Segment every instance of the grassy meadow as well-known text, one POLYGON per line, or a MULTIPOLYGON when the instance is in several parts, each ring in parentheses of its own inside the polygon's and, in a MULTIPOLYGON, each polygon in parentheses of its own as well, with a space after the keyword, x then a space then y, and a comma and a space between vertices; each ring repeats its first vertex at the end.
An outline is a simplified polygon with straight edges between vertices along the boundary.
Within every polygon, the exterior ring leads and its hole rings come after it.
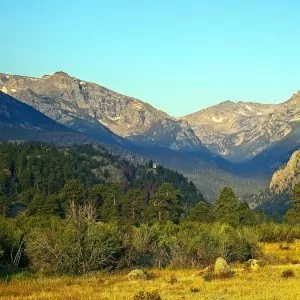
POLYGON ((278 300, 291 299, 300 299, 300 240, 289 245, 277 243, 266 243, 261 245, 268 263, 265 267, 255 271, 245 271, 242 265, 235 264, 231 266, 235 272, 235 276, 229 279, 217 279, 209 281, 204 280, 200 270, 192 269, 183 269, 179 270, 167 269, 161 270, 155 269, 150 271, 155 274, 155 279, 144 281, 129 281, 125 278, 127 273, 125 272, 113 274, 105 273, 98 273, 87 276, 73 277, 47 277, 40 275, 18 274, 10 280, 3 280, 0 286, 0 299, 105 299, 109 300, 132 299, 140 291, 158 291, 162 299, 205 299, 209 300, 266 299, 278 300), (282 272, 289 269, 294 272, 294 277, 288 278, 282 278, 282 272))

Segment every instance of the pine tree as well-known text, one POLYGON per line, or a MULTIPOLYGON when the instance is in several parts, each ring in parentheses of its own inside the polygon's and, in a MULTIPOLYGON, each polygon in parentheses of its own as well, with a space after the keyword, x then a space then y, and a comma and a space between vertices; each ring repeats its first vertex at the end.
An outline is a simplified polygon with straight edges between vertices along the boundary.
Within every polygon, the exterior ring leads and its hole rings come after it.
POLYGON ((250 225, 248 226, 254 225, 258 223, 259 215, 255 213, 255 212, 251 210, 247 202, 244 202, 240 204, 239 211, 239 223, 245 225, 250 225))
POLYGON ((292 191, 291 200, 291 207, 288 211, 285 216, 285 219, 288 223, 296 225, 296 224, 300 224, 300 183, 295 185, 292 191))
POLYGON ((211 207, 206 203, 202 201, 200 201, 190 210, 188 219, 192 221, 201 222, 207 223, 212 221, 211 211, 211 207))
POLYGON ((221 223, 225 223, 233 225, 238 225, 240 216, 239 217, 239 212, 240 204, 234 193, 233 189, 228 187, 224 187, 220 194, 220 195, 214 206, 213 213, 215 221, 217 221, 221 223))
POLYGON ((52 195, 48 197, 37 194, 28 205, 26 210, 26 214, 30 216, 31 215, 59 215, 63 213, 60 211, 59 202, 58 196, 52 195))
POLYGON ((121 210, 121 205, 120 201, 121 195, 121 190, 119 185, 115 183, 113 183, 106 187, 103 193, 103 203, 100 209, 100 216, 102 221, 116 220, 119 219, 121 210))
POLYGON ((99 208, 103 203, 103 195, 105 190, 105 186, 102 184, 97 184, 93 186, 88 190, 88 197, 87 195, 88 201, 89 203, 93 205, 97 208, 99 208))
POLYGON ((84 187, 80 180, 69 180, 64 186, 63 190, 62 191, 62 195, 65 202, 66 203, 73 202, 77 204, 83 204, 85 201, 86 200, 84 187))
POLYGON ((143 220, 145 208, 145 198, 141 191, 137 189, 133 189, 128 191, 123 202, 122 209, 122 213, 123 217, 131 223, 136 224, 140 224, 143 220))
POLYGON ((151 201, 151 208, 155 215, 158 221, 164 221, 171 220, 174 222, 178 222, 183 209, 180 205, 180 195, 179 191, 174 188, 171 184, 167 183, 163 183, 159 188, 157 192, 152 196, 151 201))

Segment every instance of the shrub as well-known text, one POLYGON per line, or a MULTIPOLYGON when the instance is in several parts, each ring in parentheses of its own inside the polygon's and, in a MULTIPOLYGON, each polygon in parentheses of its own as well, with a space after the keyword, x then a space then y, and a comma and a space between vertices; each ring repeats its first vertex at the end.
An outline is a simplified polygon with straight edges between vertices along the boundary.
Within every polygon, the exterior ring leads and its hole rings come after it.
POLYGON ((21 229, 16 226, 15 220, 11 219, 7 219, 0 216, 0 273, 11 273, 12 269, 14 272, 20 266, 24 267, 27 262, 24 253, 24 235, 21 229))
POLYGON ((143 292, 139 292, 134 295, 133 300, 161 300, 161 297, 157 291, 151 292, 145 292, 141 291, 143 292))
POLYGON ((213 263, 217 257, 224 257, 230 262, 240 261, 242 262, 259 255, 260 251, 259 244, 259 238, 255 230, 248 228, 239 228, 237 229, 225 224, 202 224, 190 222, 186 222, 179 225, 168 223, 164 225, 160 224, 154 224, 153 226, 143 225, 139 228, 133 230, 132 242, 128 244, 129 249, 126 252, 128 256, 126 260, 129 265, 136 265, 146 267, 152 266, 159 267, 171 266, 174 267, 201 267, 213 263))
POLYGON ((260 225, 256 226, 256 229, 259 235, 262 242, 285 242, 290 243, 294 242, 295 239, 299 239, 300 237, 300 226, 294 226, 283 224, 269 223, 265 223, 260 225))
POLYGON ((295 276, 294 271, 291 269, 287 269, 283 271, 281 275, 282 278, 286 279, 291 278, 295 276))
POLYGON ((191 293, 199 293, 200 291, 200 289, 199 288, 195 288, 191 287, 190 289, 191 293))
POLYGON ((286 243, 287 244, 282 244, 282 242, 279 246, 279 249, 282 250, 290 250, 290 245, 286 243))
POLYGON ((174 274, 172 274, 168 282, 173 285, 174 283, 175 285, 178 281, 174 274))
POLYGON ((87 219, 79 219, 75 220, 64 220, 57 223, 52 223, 50 228, 46 228, 34 230, 30 235, 27 242, 27 252, 34 268, 39 271, 47 273, 59 273, 80 274, 95 270, 99 270, 107 268, 111 269, 117 266, 118 261, 124 251, 121 234, 117 226, 111 224, 107 224, 91 221, 87 219))

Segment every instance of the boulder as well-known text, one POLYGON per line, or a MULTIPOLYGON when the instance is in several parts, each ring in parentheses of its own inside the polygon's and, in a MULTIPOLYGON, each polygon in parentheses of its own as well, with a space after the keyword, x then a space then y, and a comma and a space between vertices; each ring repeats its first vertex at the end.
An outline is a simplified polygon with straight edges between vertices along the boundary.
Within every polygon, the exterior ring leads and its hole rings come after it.
POLYGON ((214 267, 214 274, 218 276, 227 275, 231 274, 232 273, 229 266, 226 261, 226 260, 220 257, 216 259, 214 267))
POLYGON ((265 264, 264 262, 256 259, 250 259, 245 263, 244 268, 246 270, 250 270, 254 271, 258 270, 264 266, 265 264))
POLYGON ((253 259, 249 259, 245 264, 245 269, 248 270, 255 270, 253 271, 260 269, 261 264, 259 260, 253 259))
POLYGON ((132 270, 128 275, 127 273, 126 279, 131 280, 147 280, 147 274, 142 270, 139 269, 136 269, 132 270))

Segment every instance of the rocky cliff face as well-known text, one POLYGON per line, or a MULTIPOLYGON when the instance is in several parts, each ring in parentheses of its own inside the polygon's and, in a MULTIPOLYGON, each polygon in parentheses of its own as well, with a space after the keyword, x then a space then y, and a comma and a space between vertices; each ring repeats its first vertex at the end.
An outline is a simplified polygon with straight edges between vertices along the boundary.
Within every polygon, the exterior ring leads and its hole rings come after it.
POLYGON ((238 102, 236 103, 229 101, 224 102, 214 106, 184 117, 191 125, 200 140, 212 151, 234 161, 243 161, 253 157, 277 142, 283 139, 291 133, 295 122, 300 120, 300 91, 292 96, 289 100, 284 103, 276 105, 269 105, 246 102, 238 102))
POLYGON ((294 186, 296 184, 300 182, 300 150, 297 151, 293 153, 293 154, 287 163, 274 173, 271 180, 270 185, 269 187, 272 192, 280 193, 285 192, 290 192, 294 186))
POLYGON ((96 84, 80 80, 70 76, 63 72, 58 72, 53 75, 46 75, 41 78, 35 78, 11 75, 0 74, 0 90, 21 100, 31 105, 51 118, 74 129, 87 133, 95 139, 97 131, 106 127, 119 136, 138 142, 167 147, 175 150, 204 148, 200 141, 186 121, 177 121, 169 116, 165 113, 156 109, 150 105, 134 98, 122 95, 96 84))

